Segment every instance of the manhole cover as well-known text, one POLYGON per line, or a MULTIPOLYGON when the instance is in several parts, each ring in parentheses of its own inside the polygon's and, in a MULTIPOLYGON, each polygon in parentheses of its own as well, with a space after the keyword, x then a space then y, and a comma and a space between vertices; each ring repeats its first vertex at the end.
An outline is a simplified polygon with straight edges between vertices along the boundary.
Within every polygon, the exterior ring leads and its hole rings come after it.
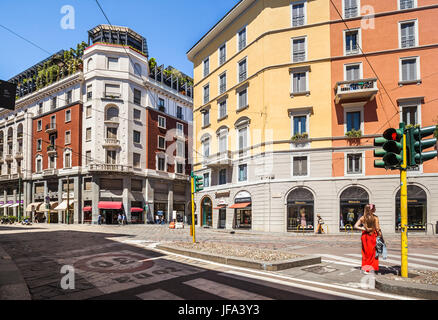
POLYGON ((301 270, 317 274, 325 274, 337 271, 338 269, 333 268, 325 266, 312 266, 314 267, 305 268, 301 270))

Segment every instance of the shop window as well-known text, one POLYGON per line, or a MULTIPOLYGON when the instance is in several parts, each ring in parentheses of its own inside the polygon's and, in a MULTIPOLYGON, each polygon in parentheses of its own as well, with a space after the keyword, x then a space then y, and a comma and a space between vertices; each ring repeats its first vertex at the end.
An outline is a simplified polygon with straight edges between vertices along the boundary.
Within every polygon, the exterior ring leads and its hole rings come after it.
POLYGON ((352 230, 359 218, 363 216, 365 206, 369 204, 369 196, 367 191, 360 187, 350 187, 341 194, 340 201, 340 230, 342 231, 347 229, 352 230))
POLYGON ((313 194, 308 190, 303 188, 299 188, 292 191, 289 195, 287 199, 287 230, 290 232, 304 231, 302 230, 313 231, 314 229, 314 199, 313 194))
MULTIPOLYGON (((425 231, 427 224, 427 195, 425 191, 421 188, 417 186, 412 185, 408 185, 408 231, 425 231)), ((400 189, 396 196, 396 215, 395 219, 396 225, 396 231, 401 231, 400 195, 400 189)))

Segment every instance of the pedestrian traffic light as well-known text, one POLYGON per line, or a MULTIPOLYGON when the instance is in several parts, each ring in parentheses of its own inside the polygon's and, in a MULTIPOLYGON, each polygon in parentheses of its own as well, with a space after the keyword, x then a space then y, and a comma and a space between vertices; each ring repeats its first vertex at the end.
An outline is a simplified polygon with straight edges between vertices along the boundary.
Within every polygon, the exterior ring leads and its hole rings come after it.
POLYGON ((421 140, 425 137, 432 135, 436 131, 436 126, 429 126, 431 127, 419 128, 414 127, 407 130, 408 154, 408 165, 412 167, 420 165, 427 161, 431 160, 437 157, 438 153, 437 151, 431 151, 425 152, 424 150, 432 147, 437 144, 437 139, 433 138, 424 140, 421 140))
POLYGON ((384 158, 381 160, 375 160, 374 165, 375 168, 397 169, 402 165, 403 161, 403 142, 404 124, 400 124, 400 129, 391 128, 385 131, 382 137, 374 139, 374 146, 380 146, 383 148, 374 150, 374 156, 384 158))
POLYGON ((194 173, 192 173, 191 176, 193 179, 194 189, 194 193, 201 192, 199 191, 203 191, 203 177, 194 175, 194 173))

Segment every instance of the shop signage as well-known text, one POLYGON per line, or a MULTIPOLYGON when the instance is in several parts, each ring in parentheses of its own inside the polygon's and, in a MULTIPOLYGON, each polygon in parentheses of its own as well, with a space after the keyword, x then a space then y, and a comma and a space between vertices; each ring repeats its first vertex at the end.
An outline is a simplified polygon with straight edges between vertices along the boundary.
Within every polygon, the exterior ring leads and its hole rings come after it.
POLYGON ((241 198, 235 199, 235 203, 245 203, 252 202, 251 199, 251 197, 247 197, 245 198, 241 198))
POLYGON ((419 201, 417 200, 408 200, 409 203, 416 203, 419 201))
POLYGON ((360 201, 348 201, 349 204, 359 204, 362 202, 360 201))
POLYGON ((308 204, 306 202, 302 202, 296 201, 295 204, 298 205, 303 205, 308 204))
POLYGON ((226 206, 228 203, 224 200, 220 200, 219 202, 218 200, 218 205, 221 206, 226 206))
POLYGON ((215 195, 216 198, 222 198, 229 197, 230 195, 230 191, 226 191, 228 192, 216 192, 215 195))

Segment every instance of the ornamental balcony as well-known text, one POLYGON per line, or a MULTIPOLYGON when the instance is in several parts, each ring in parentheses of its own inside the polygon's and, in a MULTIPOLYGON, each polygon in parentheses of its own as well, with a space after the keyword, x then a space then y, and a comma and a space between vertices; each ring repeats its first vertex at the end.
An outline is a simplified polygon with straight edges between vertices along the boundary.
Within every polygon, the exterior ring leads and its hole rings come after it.
POLYGON ((88 171, 91 172, 104 172, 111 173, 115 172, 122 173, 132 173, 133 171, 132 167, 116 164, 89 164, 88 167, 88 171))
POLYGON ((6 154, 5 157, 5 161, 8 162, 12 162, 13 160, 13 155, 11 154, 6 154))
POLYGON ((51 176, 56 176, 58 174, 58 170, 53 168, 48 168, 43 171, 43 175, 44 177, 51 176))
POLYGON ((109 149, 117 149, 121 147, 120 142, 119 140, 112 138, 106 138, 104 142, 103 147, 109 149))
POLYGON ((363 79, 359 80, 347 81, 338 82, 336 85, 336 98, 335 100, 336 104, 341 103, 352 101, 371 101, 376 95, 379 91, 377 85, 377 79, 363 79))
POLYGON ((51 123, 47 125, 46 124, 45 131, 45 132, 49 134, 57 132, 56 123, 51 123))
POLYGON ((214 155, 209 156, 205 161, 204 163, 207 167, 211 168, 215 168, 231 166, 232 164, 232 152, 228 150, 228 151, 218 153, 214 155))
POLYGON ((47 152, 48 156, 52 156, 57 155, 57 150, 56 146, 50 145, 47 148, 47 152))
POLYGON ((21 151, 17 152, 16 151, 15 158, 17 160, 22 160, 23 158, 23 152, 21 151))

